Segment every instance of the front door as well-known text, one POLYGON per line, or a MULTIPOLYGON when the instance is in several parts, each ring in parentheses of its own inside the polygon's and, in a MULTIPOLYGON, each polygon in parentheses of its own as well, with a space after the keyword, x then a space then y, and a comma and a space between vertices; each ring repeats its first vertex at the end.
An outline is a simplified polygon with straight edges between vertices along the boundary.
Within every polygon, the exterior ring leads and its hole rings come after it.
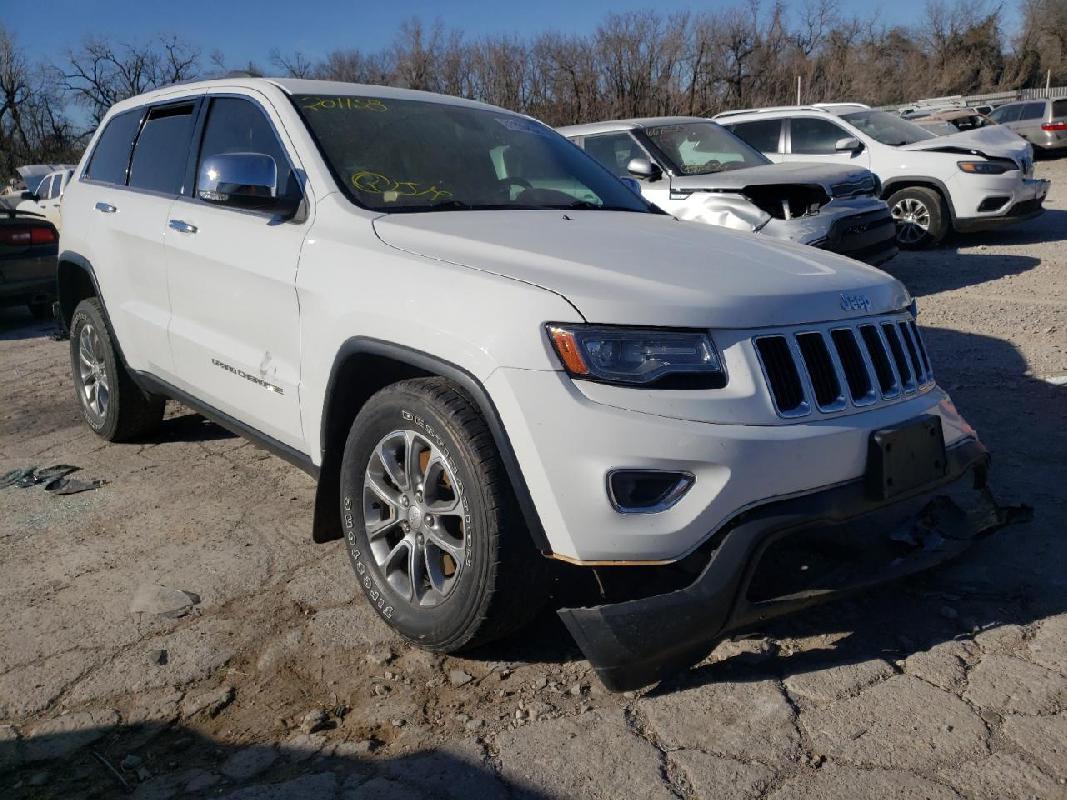
MULTIPOLYGON (((179 387, 212 407, 289 446, 304 451, 299 401, 300 375, 299 310, 295 282, 301 247, 311 221, 286 221, 271 213, 225 207, 200 199, 195 191, 173 203, 168 220, 167 268, 172 308, 170 340, 179 387)), ((225 153, 260 153, 274 157, 278 169, 279 193, 298 192, 293 159, 276 131, 281 129, 258 98, 228 95, 211 98, 201 140, 196 175, 203 159, 225 153)))
POLYGON ((857 152, 837 150, 837 143, 844 139, 856 138, 854 134, 830 119, 814 117, 792 117, 788 120, 787 151, 781 158, 786 162, 809 162, 836 163, 851 166, 869 168, 870 160, 868 149, 863 149, 857 152))

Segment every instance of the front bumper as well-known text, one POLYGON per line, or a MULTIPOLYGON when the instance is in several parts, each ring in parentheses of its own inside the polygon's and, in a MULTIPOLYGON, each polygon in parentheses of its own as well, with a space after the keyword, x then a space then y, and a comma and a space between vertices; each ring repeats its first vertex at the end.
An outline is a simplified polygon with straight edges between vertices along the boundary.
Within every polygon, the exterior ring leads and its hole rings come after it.
POLYGON ((958 555, 980 536, 1008 522, 1009 513, 996 504, 986 485, 988 454, 978 440, 970 437, 947 450, 948 466, 945 478, 890 501, 873 500, 863 480, 852 481, 798 497, 770 502, 743 513, 717 535, 708 562, 694 582, 682 589, 649 597, 593 607, 561 609, 559 615, 606 687, 619 692, 651 684, 702 659, 718 639, 730 633, 833 597, 920 571, 958 555), (861 564, 850 561, 842 570, 816 571, 814 585, 801 589, 789 586, 785 595, 767 597, 763 587, 753 596, 752 589, 761 581, 760 566, 776 543, 801 544, 831 534, 862 553, 861 564), (973 481, 973 491, 967 492, 966 482, 973 481))
POLYGON ((838 253, 875 266, 885 263, 897 254, 896 227, 888 206, 880 209, 835 219, 825 239, 810 243, 815 246, 838 253))
POLYGON ((1008 188, 997 185, 990 186, 973 197, 976 201, 973 209, 968 209, 966 214, 961 214, 961 209, 957 206, 953 227, 959 232, 973 232, 992 229, 1028 220, 1040 215, 1044 211, 1043 203, 1051 185, 1047 179, 1028 179, 1002 181, 1008 188), (976 210, 981 202, 989 197, 1006 197, 1006 201, 998 208, 990 213, 980 213, 976 210))

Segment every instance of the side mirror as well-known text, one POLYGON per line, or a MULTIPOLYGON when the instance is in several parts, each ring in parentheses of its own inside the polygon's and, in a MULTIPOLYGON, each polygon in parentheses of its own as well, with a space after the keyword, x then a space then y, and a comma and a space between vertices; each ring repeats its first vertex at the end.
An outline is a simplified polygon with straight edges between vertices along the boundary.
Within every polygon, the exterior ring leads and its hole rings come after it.
POLYGON ((277 193, 278 183, 277 166, 273 157, 258 153, 226 153, 204 159, 200 167, 197 184, 197 194, 200 199, 216 204, 245 209, 281 212, 294 212, 299 203, 299 199, 279 197, 277 193))
POLYGON ((35 192, 28 190, 23 190, 20 195, 20 200, 26 201, 27 200, 35 202, 39 202, 40 198, 35 192))
POLYGON ((624 185, 625 185, 639 197, 641 194, 641 186, 639 181, 631 177, 621 177, 620 179, 624 185))
POLYGON ((863 149, 863 145, 856 137, 848 137, 837 140, 835 144, 836 151, 841 152, 846 152, 855 153, 859 152, 863 149))
POLYGON ((647 158, 633 158, 628 162, 627 167, 628 173, 638 179, 643 179, 651 181, 655 181, 662 177, 662 171, 660 167, 647 158))

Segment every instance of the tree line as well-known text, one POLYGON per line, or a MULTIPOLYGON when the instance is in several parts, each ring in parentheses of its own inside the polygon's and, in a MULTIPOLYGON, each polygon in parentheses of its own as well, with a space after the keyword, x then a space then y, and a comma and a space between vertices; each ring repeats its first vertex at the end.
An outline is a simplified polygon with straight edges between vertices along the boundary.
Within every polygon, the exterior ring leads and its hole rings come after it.
POLYGON ((10 175, 20 163, 73 162, 97 123, 115 101, 170 83, 239 72, 402 86, 477 99, 527 113, 555 125, 621 117, 678 114, 707 116, 725 109, 795 103, 799 77, 802 102, 853 100, 882 106, 926 97, 1042 86, 1049 71, 1054 85, 1067 84, 1067 0, 1020 0, 1017 33, 1007 35, 1004 8, 981 0, 929 0, 924 13, 910 25, 886 26, 874 17, 843 16, 834 0, 804 0, 791 8, 784 0, 749 0, 722 10, 665 14, 654 10, 606 15, 592 33, 576 34, 549 31, 526 37, 505 34, 470 38, 458 30, 413 18, 399 26, 391 45, 379 50, 342 49, 318 58, 282 49, 271 50, 265 63, 230 64, 220 52, 205 54, 193 44, 166 36, 134 44, 90 37, 54 63, 32 63, 23 46, 0 26, 0 175, 10 175))

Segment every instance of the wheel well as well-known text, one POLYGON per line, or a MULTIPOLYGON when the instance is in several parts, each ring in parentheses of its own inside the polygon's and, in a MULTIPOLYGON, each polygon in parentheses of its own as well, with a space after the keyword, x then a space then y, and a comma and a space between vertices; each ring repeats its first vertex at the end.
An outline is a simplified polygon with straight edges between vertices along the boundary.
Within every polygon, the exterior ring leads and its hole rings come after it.
POLYGON ((85 268, 71 261, 60 261, 57 270, 57 292, 62 320, 65 327, 69 327, 75 309, 82 300, 98 295, 93 279, 85 268))
POLYGON ((401 361, 376 354, 359 353, 348 356, 335 367, 328 390, 322 423, 322 458, 315 502, 313 530, 313 541, 320 542, 341 538, 339 483, 340 468, 345 442, 353 421, 367 401, 376 393, 387 386, 405 379, 430 376, 434 373, 401 361))
POLYGON ((944 208, 948 211, 949 215, 954 218, 954 210, 943 187, 934 182, 926 181, 919 179, 906 179, 895 183, 891 183, 884 185, 882 195, 883 199, 887 202, 892 195, 901 190, 909 188, 925 188, 934 191, 940 199, 944 208))

